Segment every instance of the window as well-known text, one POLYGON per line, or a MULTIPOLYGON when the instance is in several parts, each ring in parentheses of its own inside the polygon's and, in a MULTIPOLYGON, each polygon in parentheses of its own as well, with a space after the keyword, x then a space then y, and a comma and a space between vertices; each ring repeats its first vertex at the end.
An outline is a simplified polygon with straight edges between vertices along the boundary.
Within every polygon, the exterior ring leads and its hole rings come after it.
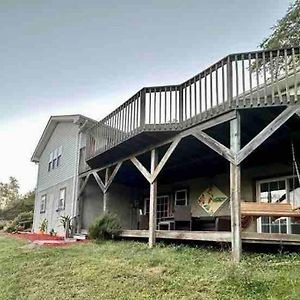
POLYGON ((45 213, 46 209, 46 200, 47 196, 45 195, 44 194, 41 198, 40 209, 40 213, 45 213))
POLYGON ((52 167, 53 155, 53 154, 51 151, 49 158, 48 167, 48 171, 49 173, 52 167))
POLYGON ((48 165, 48 172, 49 172, 54 169, 60 166, 61 162, 62 152, 62 146, 60 146, 60 147, 56 149, 52 152, 50 154, 48 165))
POLYGON ((65 209, 65 205, 66 193, 66 188, 62 188, 61 190, 60 188, 59 197, 58 206, 58 210, 62 210, 65 209))
MULTIPOLYGON (((300 192, 299 183, 297 177, 293 176, 284 177, 271 179, 259 181, 257 184, 257 201, 261 202, 270 203, 291 203, 293 207, 296 207, 300 201, 298 196, 300 196, 300 192)), ((298 219, 287 217, 262 217, 258 219, 258 231, 265 233, 296 233, 300 234, 300 223, 298 219)))
POLYGON ((57 161, 56 164, 57 162, 57 167, 59 167, 61 162, 62 150, 62 146, 58 148, 57 153, 57 161))
MULTIPOLYGON (((169 216, 169 196, 167 195, 163 195, 165 196, 158 196, 157 199, 157 224, 164 218, 169 216)), ((145 204, 144 211, 146 215, 149 215, 149 208, 150 202, 149 198, 146 198, 145 200, 145 204)))
POLYGON ((186 206, 188 203, 187 194, 187 190, 185 189, 181 190, 179 190, 175 191, 175 203, 176 207, 177 205, 186 206))

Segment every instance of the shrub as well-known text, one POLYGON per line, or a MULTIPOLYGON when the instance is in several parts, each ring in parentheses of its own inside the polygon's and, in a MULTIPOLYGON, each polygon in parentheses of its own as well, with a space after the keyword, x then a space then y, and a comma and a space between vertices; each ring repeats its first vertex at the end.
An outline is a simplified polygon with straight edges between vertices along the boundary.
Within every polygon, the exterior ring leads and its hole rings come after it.
POLYGON ((18 215, 14 220, 15 222, 18 226, 22 226, 24 229, 28 229, 32 227, 33 221, 33 212, 31 211, 29 212, 23 212, 18 215))
POLYGON ((14 233, 18 231, 18 225, 13 221, 8 223, 7 224, 4 228, 4 231, 8 233, 14 233))
POLYGON ((1 220, 0 221, 0 230, 2 230, 6 227, 7 223, 7 221, 1 220))
POLYGON ((106 213, 99 217, 89 226, 88 233, 89 238, 94 239, 112 239, 118 236, 121 232, 121 228, 119 220, 117 216, 112 214, 106 213))

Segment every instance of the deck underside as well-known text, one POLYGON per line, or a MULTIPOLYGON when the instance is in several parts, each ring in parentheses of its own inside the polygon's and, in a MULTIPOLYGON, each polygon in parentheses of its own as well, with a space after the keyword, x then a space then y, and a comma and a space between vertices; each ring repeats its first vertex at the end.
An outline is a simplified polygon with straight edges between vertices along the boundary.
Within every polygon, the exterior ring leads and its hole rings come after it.
MULTIPOLYGON (((175 231, 157 230, 156 235, 158 239, 177 240, 203 241, 206 242, 231 242, 231 232, 226 232, 218 231, 220 232, 206 231, 175 231)), ((300 235, 296 234, 272 234, 266 233, 246 232, 242 232, 242 242, 245 243, 270 244, 287 245, 295 245, 300 246, 300 235)), ((147 239, 149 235, 149 230, 123 230, 120 237, 127 238, 140 238, 147 239)))

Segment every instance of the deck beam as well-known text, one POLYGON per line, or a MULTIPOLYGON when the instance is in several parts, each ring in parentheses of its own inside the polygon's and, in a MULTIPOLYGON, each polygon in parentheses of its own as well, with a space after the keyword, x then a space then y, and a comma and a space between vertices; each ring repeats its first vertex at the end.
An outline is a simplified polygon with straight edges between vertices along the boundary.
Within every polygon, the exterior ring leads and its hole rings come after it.
POLYGON ((300 106, 297 106, 293 105, 295 106, 290 106, 288 107, 281 113, 268 125, 257 135, 247 144, 240 150, 238 151, 236 159, 236 163, 239 164, 245 159, 256 149, 266 140, 277 130, 292 117, 295 113, 299 113, 300 109, 300 106))

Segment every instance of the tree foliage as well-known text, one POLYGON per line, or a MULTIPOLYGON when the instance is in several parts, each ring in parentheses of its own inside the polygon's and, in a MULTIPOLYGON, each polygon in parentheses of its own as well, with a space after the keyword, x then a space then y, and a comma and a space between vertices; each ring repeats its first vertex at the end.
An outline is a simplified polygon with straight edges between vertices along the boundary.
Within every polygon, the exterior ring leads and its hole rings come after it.
POLYGON ((34 208, 35 196, 35 192, 31 191, 26 194, 22 195, 19 192, 19 184, 16 178, 10 177, 8 183, 0 183, 0 219, 5 220, 12 220, 16 218, 20 213, 27 212, 33 212, 34 208))
POLYGON ((292 3, 289 7, 285 16, 278 20, 276 24, 271 28, 273 30, 270 36, 264 39, 260 45, 261 48, 266 49, 272 49, 279 48, 300 46, 300 0, 296 0, 296 1, 292 3))
POLYGON ((7 183, 0 183, 0 209, 4 209, 7 208, 17 202, 19 198, 19 184, 16 178, 12 177, 9 177, 9 182, 7 183))

